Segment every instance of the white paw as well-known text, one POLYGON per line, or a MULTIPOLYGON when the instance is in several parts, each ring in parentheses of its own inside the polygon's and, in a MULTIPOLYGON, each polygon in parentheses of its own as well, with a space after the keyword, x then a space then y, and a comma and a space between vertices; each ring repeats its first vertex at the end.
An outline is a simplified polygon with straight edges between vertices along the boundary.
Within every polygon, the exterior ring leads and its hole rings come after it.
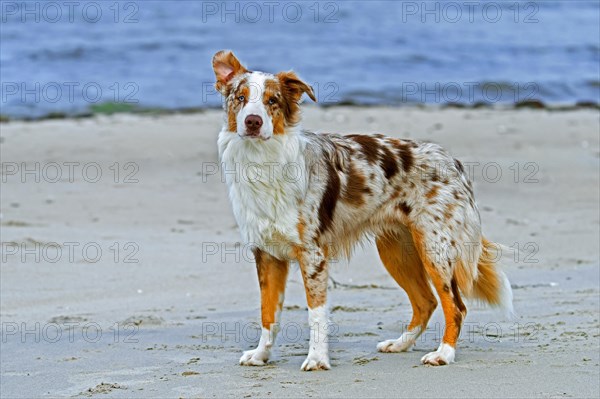
POLYGON ((316 353, 309 353, 306 359, 303 363, 301 367, 302 371, 328 370, 331 368, 329 360, 328 355, 319 355, 316 353))
POLYGON ((380 352, 391 353, 395 353, 409 351, 415 343, 413 340, 404 340, 401 338, 394 340, 388 340, 377 343, 377 350, 380 352))
POLYGON ((253 350, 245 351, 239 361, 240 365, 249 366, 265 366, 269 358, 269 352, 258 348, 253 350))
POLYGON ((422 357, 421 362, 424 364, 432 365, 434 366, 447 365, 454 362, 455 356, 455 351, 454 347, 444 343, 442 343, 437 351, 431 352, 422 357))
POLYGON ((395 340, 388 340, 378 343, 377 348, 378 352, 394 353, 406 351, 409 351, 415 343, 417 338, 420 334, 421 329, 418 327, 411 330, 404 332, 401 337, 395 340))

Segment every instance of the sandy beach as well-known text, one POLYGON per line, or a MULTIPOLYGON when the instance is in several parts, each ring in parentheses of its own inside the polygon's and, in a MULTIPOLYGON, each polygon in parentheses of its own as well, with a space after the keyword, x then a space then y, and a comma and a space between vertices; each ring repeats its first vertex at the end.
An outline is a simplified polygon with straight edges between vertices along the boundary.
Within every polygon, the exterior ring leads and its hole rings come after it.
POLYGON ((0 126, 2 147, 0 316, 2 326, 0 392, 1 398, 62 397, 197 397, 599 397, 600 393, 599 133, 600 122, 598 110, 573 111, 359 107, 304 108, 304 129, 346 133, 368 132, 439 142, 471 170, 486 237, 512 248, 514 257, 506 260, 505 270, 513 286, 516 317, 511 320, 477 304, 470 304, 454 365, 436 368, 420 365, 420 356, 438 347, 444 319, 439 307, 412 353, 386 354, 376 352, 377 342, 399 337, 412 312, 407 297, 386 272, 371 244, 358 249, 351 262, 341 261, 333 265, 329 304, 332 310, 331 371, 303 373, 299 369, 307 352, 308 330, 304 292, 297 266, 289 279, 281 332, 269 366, 243 367, 237 364, 242 351, 254 347, 258 341, 259 289, 252 257, 240 240, 218 164, 216 142, 223 115, 220 110, 162 116, 117 115, 92 118, 5 123, 0 126))

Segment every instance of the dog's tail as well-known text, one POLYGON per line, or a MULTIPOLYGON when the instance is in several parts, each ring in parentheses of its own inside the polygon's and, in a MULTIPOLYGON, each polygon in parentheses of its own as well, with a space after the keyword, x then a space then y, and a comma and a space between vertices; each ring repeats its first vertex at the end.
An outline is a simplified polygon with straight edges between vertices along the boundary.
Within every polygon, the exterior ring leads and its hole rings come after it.
POLYGON ((472 274, 474 280, 461 284, 461 279, 458 279, 459 286, 466 297, 483 301, 494 307, 501 309, 508 317, 514 316, 513 303, 513 295, 510 283, 504 272, 500 269, 499 262, 504 256, 503 252, 506 252, 501 245, 482 238, 482 243, 481 253, 477 263, 477 272, 472 274))

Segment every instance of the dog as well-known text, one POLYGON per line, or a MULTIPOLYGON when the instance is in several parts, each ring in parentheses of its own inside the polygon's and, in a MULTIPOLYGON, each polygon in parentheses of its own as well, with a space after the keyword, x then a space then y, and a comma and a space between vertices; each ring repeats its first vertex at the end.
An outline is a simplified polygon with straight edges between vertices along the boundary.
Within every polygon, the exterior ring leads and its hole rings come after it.
POLYGON ((218 152, 223 167, 229 171, 253 165, 253 178, 243 178, 231 173, 225 174, 234 215, 244 241, 253 248, 261 295, 262 332, 256 349, 245 351, 240 360, 241 365, 261 366, 267 364, 276 336, 290 262, 298 262, 306 293, 310 331, 309 352, 300 370, 330 369, 327 334, 328 313, 327 309, 328 261, 339 256, 349 257, 354 246, 366 237, 374 238, 383 265, 408 296, 414 313, 407 329, 399 338, 380 342, 376 348, 381 352, 409 351, 425 328, 438 303, 431 287, 437 292, 445 318, 445 329, 441 343, 436 350, 421 357, 422 364, 437 366, 454 363, 456 344, 467 309, 460 296, 478 299, 512 312, 512 292, 507 277, 496 265, 500 246, 482 237, 480 218, 474 198, 472 185, 460 161, 451 156, 437 144, 392 138, 377 134, 359 135, 318 134, 301 130, 298 126, 301 117, 299 103, 304 94, 316 102, 312 87, 304 82, 292 71, 273 74, 251 71, 244 67, 231 51, 218 51, 212 59, 217 91, 224 97, 224 123, 218 137, 218 152))

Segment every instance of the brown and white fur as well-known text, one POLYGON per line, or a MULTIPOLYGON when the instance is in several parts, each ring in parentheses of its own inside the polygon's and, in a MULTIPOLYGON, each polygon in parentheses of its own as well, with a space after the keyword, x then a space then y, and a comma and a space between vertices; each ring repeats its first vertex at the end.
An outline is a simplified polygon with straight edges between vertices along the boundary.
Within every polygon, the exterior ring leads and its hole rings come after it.
POLYGON ((512 293, 507 278, 495 265, 499 247, 482 236, 478 210, 474 201, 472 186, 460 162, 449 155, 438 144, 393 138, 380 135, 357 135, 317 134, 300 130, 297 126, 300 119, 299 101, 304 93, 316 102, 312 88, 298 78, 294 72, 271 74, 247 70, 230 51, 220 51, 212 58, 217 90, 224 96, 225 122, 218 139, 219 155, 224 169, 234 214, 245 242, 253 246, 261 293, 262 333, 257 349, 244 352, 240 360, 241 365, 263 365, 267 363, 276 334, 290 262, 297 261, 303 278, 309 310, 310 343, 308 356, 302 365, 301 370, 330 369, 327 335, 327 310, 328 260, 340 256, 349 256, 355 244, 366 237, 374 237, 383 264, 410 299, 414 314, 407 330, 400 338, 381 342, 376 346, 380 352, 399 352, 409 350, 424 330, 438 302, 431 287, 437 292, 447 324, 439 349, 421 357, 422 364, 445 365, 454 361, 456 344, 467 310, 460 295, 480 299, 510 311, 512 307, 512 293), (253 170, 252 178, 231 171, 239 171, 251 165, 253 170), (290 173, 291 168, 302 173, 290 173))

